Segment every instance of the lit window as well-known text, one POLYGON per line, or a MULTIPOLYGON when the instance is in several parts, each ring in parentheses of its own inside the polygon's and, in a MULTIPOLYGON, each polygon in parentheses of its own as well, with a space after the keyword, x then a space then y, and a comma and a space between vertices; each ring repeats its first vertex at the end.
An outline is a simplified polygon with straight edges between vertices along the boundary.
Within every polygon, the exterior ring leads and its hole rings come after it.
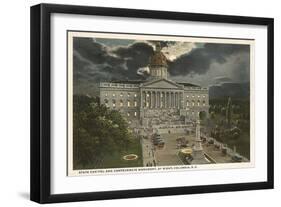
POLYGON ((203 95, 203 99, 204 98, 207 96, 203 95))
POLYGON ((134 97, 137 97, 137 94, 134 94, 134 97))
POLYGON ((192 104, 193 107, 195 104, 193 99, 192 104))
POLYGON ((130 115, 129 111, 127 114, 128 118, 130 115))
POLYGON ((130 97, 130 93, 128 93, 127 96, 130 97))
POLYGON ((137 116, 137 112, 134 112, 134 116, 136 117, 137 116))
POLYGON ((115 93, 113 93, 113 97, 115 97, 115 93))
POLYGON ((123 93, 122 94, 121 92, 120 97, 123 97, 123 93))
POLYGON ((186 104, 187 108, 189 105, 189 101, 187 101, 186 104))
POLYGON ((137 101, 134 101, 134 106, 137 107, 137 101))
POLYGON ((107 97, 108 95, 106 92, 105 96, 107 97))
POLYGON ((128 107, 130 107, 130 101, 128 101, 127 104, 128 107))
POLYGON ((198 95, 198 98, 200 98, 200 95, 198 95))
POLYGON ((120 107, 123 107, 123 101, 120 101, 120 107))
POLYGON ((196 96, 192 95, 192 99, 193 98, 196 96))
POLYGON ((189 98, 189 95, 185 96, 188 98, 189 98))
POLYGON ((149 94, 147 92, 147 97, 149 97, 149 94))

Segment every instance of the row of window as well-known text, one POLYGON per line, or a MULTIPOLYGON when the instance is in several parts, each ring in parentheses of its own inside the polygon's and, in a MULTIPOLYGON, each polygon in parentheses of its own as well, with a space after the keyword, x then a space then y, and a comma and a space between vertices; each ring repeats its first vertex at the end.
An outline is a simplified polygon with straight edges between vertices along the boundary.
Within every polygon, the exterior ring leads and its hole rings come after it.
POLYGON ((136 111, 131 114, 130 112, 127 112, 127 116, 130 117, 131 115, 135 117, 137 117, 137 112, 136 111))
MULTIPOLYGON (((192 107, 193 105, 194 107, 196 102, 193 100, 192 100, 190 105, 190 102, 188 101, 186 101, 186 105, 187 107, 191 105, 192 107)), ((205 106, 206 104, 205 100, 202 101, 202 106, 205 106)), ((197 106, 200 106, 200 100, 197 101, 197 106)))
MULTIPOLYGON (((206 98, 206 96, 204 95, 201 96, 199 95, 196 97, 201 98, 199 97, 206 98)), ((160 97, 163 97, 163 95, 164 94, 160 93, 160 97)), ((194 95, 190 96, 190 97, 195 98, 195 95, 194 95)), ((151 96, 149 95, 151 94, 147 93, 147 97, 151 96)), ((186 98, 189 98, 189 94, 188 96, 187 94, 186 98)))
MULTIPOLYGON (((189 95, 191 96, 187 95, 186 98, 193 97, 191 98, 195 98, 195 95, 189 95)), ((202 96, 202 98, 206 98, 205 94, 204 96, 203 94, 202 96)), ((199 95, 196 96, 199 98, 201 97, 200 95, 199 95)))
MULTIPOLYGON (((120 97, 122 97, 126 95, 122 93, 121 94, 120 92, 120 97)), ((127 93, 127 97, 130 97, 132 95, 129 93, 127 93)), ((113 92, 112 97, 116 97, 116 94, 114 93, 113 92)), ((108 97, 108 93, 105 93, 105 97, 108 97)), ((132 96, 137 97, 137 94, 136 93, 132 96)))
MULTIPOLYGON (((189 95, 191 96, 187 95, 186 94, 186 98, 193 97, 191 98, 195 98, 195 95, 189 95)), ((199 96, 201 95, 197 95, 198 98, 203 97, 201 98, 206 98, 206 96, 205 95, 199 96)), ((122 97, 126 95, 122 93, 121 92, 119 96, 122 97)), ((129 97, 132 95, 130 93, 127 93, 127 97, 129 97)), ((116 97, 116 94, 114 93, 111 95, 114 97, 116 97)), ((139 96, 135 93, 133 95, 135 97, 139 96)), ((160 97, 163 97, 163 95, 164 94, 160 93, 160 97)), ((105 96, 108 97, 108 93, 106 93, 105 96)), ((148 98, 150 96, 148 92, 147 95, 148 98)))
MULTIPOLYGON (((125 106, 124 102, 122 101, 124 100, 120 100, 119 105, 121 107, 125 106)), ((127 107, 131 107, 131 101, 128 100, 126 105, 127 107)), ((114 100, 112 100, 112 106, 115 107, 116 107, 116 101, 114 100)), ((137 101, 134 101, 133 104, 134 107, 137 107, 138 105, 137 101)), ((105 98, 104 102, 107 107, 108 105, 108 100, 106 99, 105 98)))

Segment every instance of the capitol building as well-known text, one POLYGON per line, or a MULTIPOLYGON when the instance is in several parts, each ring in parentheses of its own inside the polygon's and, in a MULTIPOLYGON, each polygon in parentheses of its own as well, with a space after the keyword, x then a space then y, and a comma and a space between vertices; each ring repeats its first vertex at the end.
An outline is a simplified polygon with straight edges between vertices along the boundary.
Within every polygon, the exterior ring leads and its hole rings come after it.
POLYGON ((193 121, 197 119, 199 114, 200 115, 208 116, 209 106, 209 92, 208 88, 201 87, 193 84, 176 82, 168 78, 168 69, 167 60, 165 56, 161 51, 161 47, 156 44, 156 49, 150 60, 149 66, 150 76, 147 80, 129 80, 123 81, 103 82, 99 83, 99 87, 100 103, 105 105, 113 110, 118 110, 128 121, 133 126, 137 126, 141 125, 145 127, 156 125, 173 124, 183 124, 189 121, 193 121))

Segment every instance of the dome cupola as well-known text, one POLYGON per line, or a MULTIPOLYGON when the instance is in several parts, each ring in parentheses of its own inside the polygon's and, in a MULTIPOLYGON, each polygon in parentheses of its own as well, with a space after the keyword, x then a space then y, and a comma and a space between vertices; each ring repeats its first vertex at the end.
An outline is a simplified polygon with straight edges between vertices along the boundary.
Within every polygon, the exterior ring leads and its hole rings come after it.
POLYGON ((161 51, 162 48, 161 47, 160 42, 157 42, 156 44, 156 48, 152 56, 151 56, 149 65, 151 77, 154 78, 163 78, 167 79, 168 74, 167 73, 167 69, 168 65, 167 63, 167 59, 163 53, 161 51))

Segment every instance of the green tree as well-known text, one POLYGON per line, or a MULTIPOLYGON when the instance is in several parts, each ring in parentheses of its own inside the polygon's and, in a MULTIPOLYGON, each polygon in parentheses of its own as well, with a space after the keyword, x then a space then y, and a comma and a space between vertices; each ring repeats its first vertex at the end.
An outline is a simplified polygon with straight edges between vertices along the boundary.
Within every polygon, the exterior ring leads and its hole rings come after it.
POLYGON ((132 134, 128 130, 128 124, 118 111, 110 110, 104 105, 99 104, 98 98, 94 98, 80 95, 74 95, 73 100, 73 152, 74 167, 82 167, 84 168, 89 165, 100 161, 104 156, 108 154, 112 154, 117 151, 121 151, 127 149, 128 145, 132 142, 132 134))

